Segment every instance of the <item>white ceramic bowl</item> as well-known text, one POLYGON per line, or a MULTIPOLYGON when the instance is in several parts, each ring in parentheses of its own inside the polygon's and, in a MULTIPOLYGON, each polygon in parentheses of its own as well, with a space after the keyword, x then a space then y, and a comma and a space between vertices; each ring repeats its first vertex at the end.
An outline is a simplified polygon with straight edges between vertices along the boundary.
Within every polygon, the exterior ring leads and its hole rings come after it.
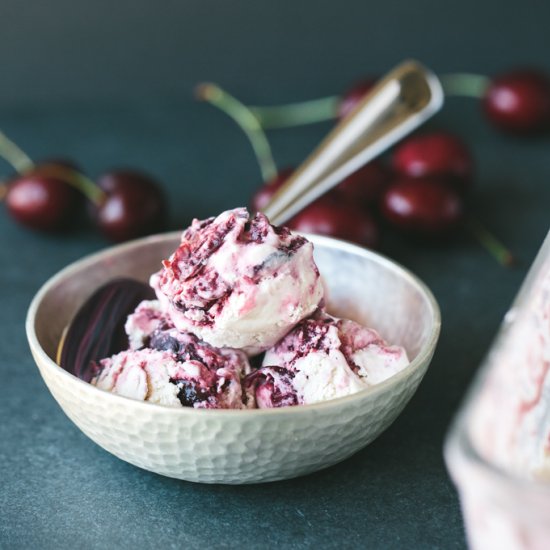
POLYGON ((189 408, 171 408, 129 399, 100 390, 60 368, 54 361, 62 332, 80 306, 99 286, 116 277, 128 276, 144 281, 178 245, 180 232, 145 238, 117 246, 87 257, 65 268, 46 283, 32 301, 27 316, 26 329, 30 347, 44 381, 66 414, 91 439, 116 456, 139 467, 170 477, 205 483, 254 483, 291 478, 330 466, 348 457, 367 445, 392 423, 416 390, 433 355, 440 330, 440 314, 436 301, 425 285, 409 272, 384 257, 356 246, 326 237, 308 236, 315 246, 315 257, 329 293, 329 311, 336 315, 348 317, 378 329, 388 341, 404 345, 412 362, 407 368, 383 383, 353 395, 313 405, 264 410, 200 410, 189 408))

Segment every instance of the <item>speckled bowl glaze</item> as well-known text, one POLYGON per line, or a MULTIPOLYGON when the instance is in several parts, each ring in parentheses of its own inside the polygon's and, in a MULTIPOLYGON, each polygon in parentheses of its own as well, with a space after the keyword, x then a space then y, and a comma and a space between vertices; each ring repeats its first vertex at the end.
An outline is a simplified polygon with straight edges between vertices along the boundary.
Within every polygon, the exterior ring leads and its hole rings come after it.
POLYGON ((100 390, 63 370, 55 362, 56 351, 62 332, 78 309, 94 290, 111 279, 125 275, 144 281, 178 245, 180 233, 172 233, 146 238, 117 246, 87 257, 65 268, 46 283, 33 299, 27 315, 26 330, 31 350, 46 385, 69 418, 90 438, 109 452, 134 465, 167 476, 196 482, 237 484, 273 481, 303 475, 340 462, 367 445, 392 423, 416 390, 432 358, 440 330, 440 314, 436 301, 425 285, 409 272, 384 257, 356 246, 326 237, 306 236, 315 244, 315 257, 327 288, 329 313, 350 318, 375 328, 390 342, 401 344, 407 349, 412 364, 383 383, 353 395, 313 405, 261 410, 200 410, 189 408, 170 408, 129 399, 100 390))

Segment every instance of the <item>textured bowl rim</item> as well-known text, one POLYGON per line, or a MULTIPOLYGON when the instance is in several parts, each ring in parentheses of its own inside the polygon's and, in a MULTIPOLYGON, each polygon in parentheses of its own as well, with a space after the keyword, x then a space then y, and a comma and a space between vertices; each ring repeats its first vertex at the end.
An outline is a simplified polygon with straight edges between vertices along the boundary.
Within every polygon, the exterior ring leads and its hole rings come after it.
POLYGON ((430 333, 414 360, 403 370, 380 383, 350 395, 312 404, 287 407, 260 409, 197 409, 189 407, 176 408, 132 399, 99 389, 63 369, 52 360, 43 349, 38 339, 35 328, 36 314, 44 298, 53 287, 76 271, 116 254, 145 245, 179 238, 182 231, 174 231, 137 239, 89 254, 65 267, 47 280, 37 292, 31 302, 26 316, 25 329, 30 348, 40 359, 43 367, 65 377, 73 383, 81 384, 81 389, 90 392, 100 392, 101 397, 107 399, 124 400, 128 407, 152 407, 167 414, 192 415, 196 414, 246 416, 298 414, 307 414, 312 411, 327 410, 340 407, 387 390, 398 384, 401 379, 409 377, 429 360, 433 354, 440 334, 441 318, 439 305, 428 286, 409 270, 385 256, 354 244, 330 237, 308 234, 302 234, 315 245, 319 244, 334 248, 336 244, 339 249, 371 259, 400 275, 414 285, 426 299, 431 315, 432 325, 430 333))

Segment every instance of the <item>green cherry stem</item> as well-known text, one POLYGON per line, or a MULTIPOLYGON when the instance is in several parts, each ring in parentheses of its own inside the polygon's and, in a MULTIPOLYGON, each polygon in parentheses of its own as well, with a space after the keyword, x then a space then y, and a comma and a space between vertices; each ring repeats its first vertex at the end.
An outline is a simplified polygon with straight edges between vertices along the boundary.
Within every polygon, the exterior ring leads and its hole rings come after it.
MULTIPOLYGON (((264 129, 285 128, 316 123, 335 119, 337 115, 337 107, 341 99, 340 95, 327 97, 294 103, 270 106, 250 106, 251 110, 264 129)), ((451 73, 441 75, 440 80, 446 97, 461 96, 475 98, 482 98, 491 81, 487 76, 470 73, 451 73)))
POLYGON ((500 241, 485 227, 478 221, 474 219, 468 219, 465 225, 470 232, 478 241, 502 266, 511 267, 517 263, 516 259, 507 247, 500 241))
MULTIPOLYGON (((102 189, 89 178, 75 170, 65 167, 59 165, 47 164, 36 166, 29 156, 2 132, 0 130, 0 158, 3 158, 18 174, 23 175, 27 174, 32 171, 36 171, 37 174, 54 177, 74 187, 81 192, 93 203, 99 205, 105 199, 106 195, 102 189)), ((8 187, 5 182, 0 182, 0 201, 4 199, 7 193, 8 187)))
POLYGON ((44 176, 49 176, 56 178, 73 186, 94 204, 98 206, 102 204, 107 195, 96 183, 82 173, 70 168, 57 165, 46 165, 37 168, 37 173, 44 176))
POLYGON ((332 120, 336 117, 337 107, 340 99, 337 95, 323 98, 277 106, 251 106, 250 108, 264 129, 273 128, 285 128, 315 123, 332 120))
POLYGON ((490 79, 486 76, 477 74, 465 73, 452 73, 450 74, 445 74, 440 76, 440 80, 445 94, 445 96, 462 96, 474 98, 482 98, 490 83, 490 79))
POLYGON ((0 130, 0 156, 14 168, 19 173, 24 173, 34 168, 34 164, 30 157, 25 153, 11 140, 2 132, 0 130))
POLYGON ((248 107, 232 96, 215 84, 211 83, 202 83, 196 89, 196 95, 198 99, 208 102, 223 111, 238 124, 247 136, 255 153, 261 172, 264 181, 268 181, 274 178, 277 174, 277 169, 273 157, 269 142, 257 117, 248 107))

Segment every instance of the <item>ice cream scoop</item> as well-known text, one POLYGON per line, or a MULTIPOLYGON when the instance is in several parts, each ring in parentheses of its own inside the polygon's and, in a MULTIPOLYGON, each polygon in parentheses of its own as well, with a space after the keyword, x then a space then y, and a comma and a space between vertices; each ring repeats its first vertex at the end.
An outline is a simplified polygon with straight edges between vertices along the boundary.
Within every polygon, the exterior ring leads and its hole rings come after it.
MULTIPOLYGON (((98 373, 92 380, 92 384, 101 389, 134 399, 175 407, 181 406, 198 408, 237 409, 254 407, 253 397, 243 391, 241 381, 251 370, 245 353, 236 350, 226 349, 217 349, 199 340, 196 336, 159 325, 153 328, 151 333, 147 335, 148 347, 140 349, 130 349, 100 361, 98 373)), ((141 304, 137 317, 142 315, 147 305, 141 304)))
POLYGON ((179 331, 188 331, 214 346, 242 349, 249 355, 257 354, 272 346, 300 321, 314 312, 323 298, 323 290, 318 270, 313 258, 313 245, 303 237, 292 233, 287 228, 272 226, 263 214, 250 215, 245 208, 237 208, 205 220, 194 220, 191 226, 183 232, 181 243, 169 259, 164 261, 162 269, 151 277, 151 286, 155 289, 158 298, 179 331))
POLYGON ((409 363, 406 352, 401 346, 389 346, 375 330, 364 327, 350 320, 338 319, 320 311, 313 317, 300 322, 283 340, 266 352, 261 368, 251 374, 245 383, 254 390, 258 407, 264 408, 303 404, 311 404, 352 394, 385 380, 406 367, 409 363))
POLYGON ((174 328, 174 324, 161 306, 158 300, 143 300, 127 318, 124 324, 124 329, 127 335, 130 348, 137 350, 148 346, 152 334, 156 331, 168 330, 174 328))
POLYGON ((177 368, 175 359, 170 353, 153 351, 148 349, 137 351, 124 351, 101 361, 101 371, 92 379, 91 383, 100 389, 137 400, 147 401, 168 406, 181 406, 178 397, 178 388, 176 384, 171 382, 171 373, 175 372, 177 368))

